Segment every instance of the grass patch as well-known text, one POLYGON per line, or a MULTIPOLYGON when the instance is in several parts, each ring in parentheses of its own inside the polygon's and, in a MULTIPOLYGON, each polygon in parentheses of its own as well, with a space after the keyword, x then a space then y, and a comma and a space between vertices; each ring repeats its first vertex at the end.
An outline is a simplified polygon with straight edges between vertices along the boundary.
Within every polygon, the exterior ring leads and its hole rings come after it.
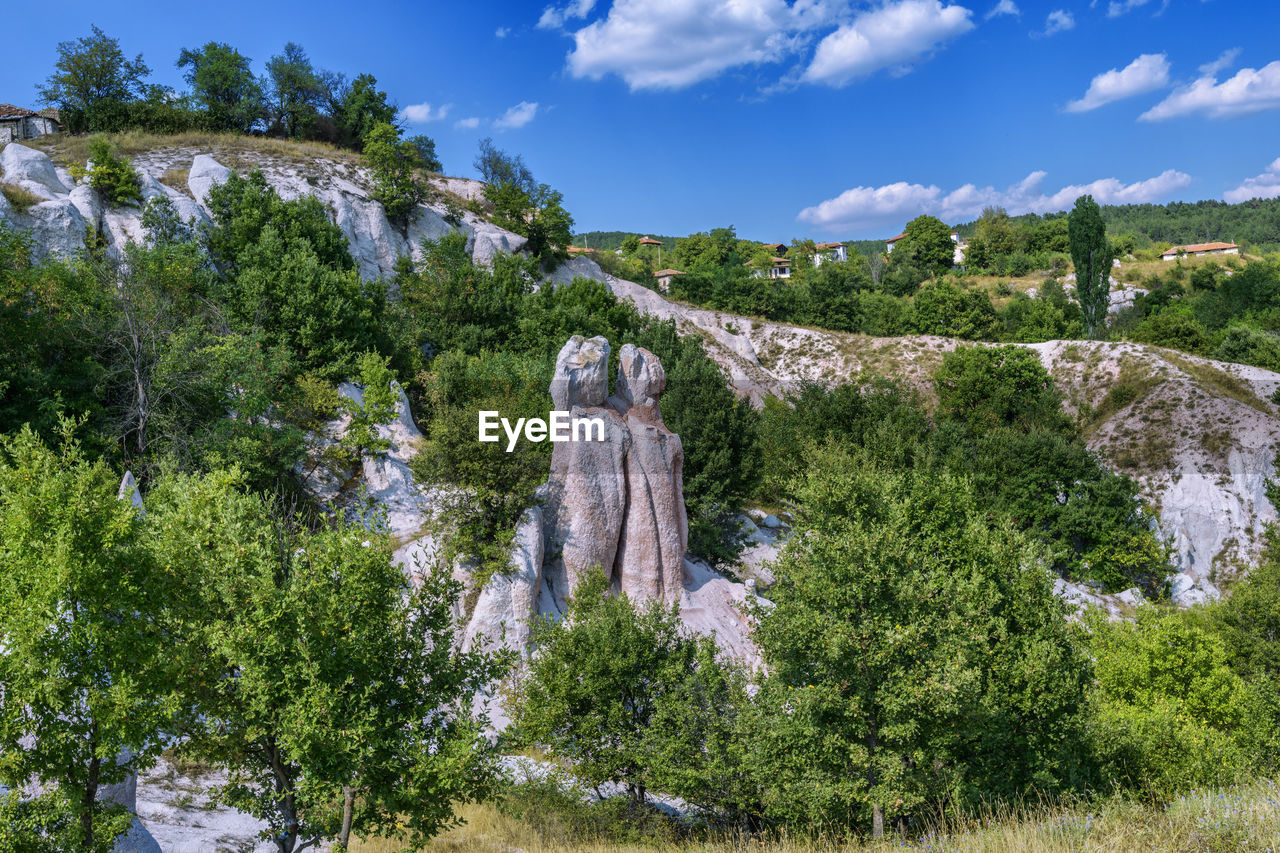
MULTIPOLYGON (((1055 807, 1038 806, 1002 807, 965 818, 938 819, 918 831, 878 842, 778 835, 758 838, 731 832, 710 834, 698 833, 686 838, 654 837, 642 841, 618 840, 610 834, 579 837, 560 833, 547 815, 526 818, 490 804, 470 805, 458 810, 467 823, 434 839, 427 849, 465 851, 525 851, 529 853, 592 853, 663 850, 725 852, 745 850, 793 853, 845 850, 877 852, 906 849, 985 853, 1066 853, 1083 850, 1130 851, 1259 851, 1280 849, 1280 785, 1268 780, 1217 790, 1195 791, 1164 804, 1142 804, 1122 799, 1055 807)), ((403 849, 393 840, 375 839, 351 844, 351 853, 389 853, 403 849)))
MULTIPOLYGON (((300 165, 313 164, 316 159, 356 165, 363 163, 363 155, 324 143, 225 133, 193 132, 165 135, 129 131, 105 135, 116 147, 117 153, 126 157, 133 157, 161 149, 176 148, 192 148, 229 159, 267 156, 300 165)), ((65 166, 81 165, 89 159, 89 145, 94 136, 86 135, 51 134, 25 143, 43 150, 55 161, 65 166)))
POLYGON ((1264 414, 1272 414, 1267 404, 1256 396, 1248 384, 1232 373, 1205 362, 1165 349, 1161 354, 1164 359, 1193 377, 1204 389, 1213 391, 1219 396, 1228 398, 1244 404, 1264 414))
POLYGON ((191 196, 188 185, 189 169, 171 168, 166 170, 159 179, 159 182, 185 195, 191 196))
POLYGON ((0 191, 12 207, 19 212, 25 212, 31 207, 45 200, 15 183, 0 183, 0 191))

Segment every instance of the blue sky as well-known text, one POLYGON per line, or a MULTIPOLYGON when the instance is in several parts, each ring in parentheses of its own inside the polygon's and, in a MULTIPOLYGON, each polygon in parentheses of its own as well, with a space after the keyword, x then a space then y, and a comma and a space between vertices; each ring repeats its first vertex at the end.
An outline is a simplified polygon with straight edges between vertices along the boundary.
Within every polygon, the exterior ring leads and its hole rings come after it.
POLYGON ((100 3, 17 4, 7 14, 6 61, 0 65, 0 101, 34 106, 35 86, 52 69, 57 41, 83 36, 94 22, 151 65, 155 82, 184 86, 174 62, 180 49, 214 40, 230 43, 254 60, 255 71, 288 40, 302 44, 316 66, 348 73, 372 72, 403 111, 411 132, 433 136, 447 173, 470 176, 477 141, 485 136, 525 158, 537 178, 561 190, 579 228, 677 234, 733 224, 742 236, 769 241, 890 236, 922 211, 956 222, 974 218, 986 204, 1001 204, 1013 213, 1064 209, 1084 190, 1106 203, 1280 196, 1280 17, 1275 0, 794 0, 559 0, 555 3, 313 2, 248 3, 230 0, 215 5, 133 2, 105 9, 100 3))

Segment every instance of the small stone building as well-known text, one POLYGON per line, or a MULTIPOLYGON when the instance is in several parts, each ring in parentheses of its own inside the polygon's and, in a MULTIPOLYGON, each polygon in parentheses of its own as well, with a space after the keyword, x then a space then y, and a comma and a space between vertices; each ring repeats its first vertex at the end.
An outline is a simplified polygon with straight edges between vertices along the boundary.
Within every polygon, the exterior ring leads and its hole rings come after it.
POLYGON ((0 103, 0 144, 15 141, 30 139, 59 131, 60 127, 55 112, 50 110, 39 113, 9 104, 0 103))

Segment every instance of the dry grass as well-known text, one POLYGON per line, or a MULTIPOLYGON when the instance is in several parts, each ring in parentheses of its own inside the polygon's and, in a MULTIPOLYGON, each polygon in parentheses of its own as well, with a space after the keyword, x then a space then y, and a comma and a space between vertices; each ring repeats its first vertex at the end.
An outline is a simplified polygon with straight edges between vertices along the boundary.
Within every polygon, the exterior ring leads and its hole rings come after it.
POLYGON ((1171 350, 1164 350, 1160 352, 1164 359, 1173 364, 1194 378, 1201 387, 1214 393, 1219 396, 1229 398, 1246 405, 1264 414, 1270 415, 1272 411, 1269 405, 1255 394, 1247 383, 1235 375, 1210 363, 1189 357, 1171 350))
POLYGON ((19 185, 10 183, 0 183, 0 192, 14 209, 20 212, 24 212, 34 205, 44 200, 19 185))
MULTIPOLYGON (((296 164, 309 164, 318 159, 350 164, 361 164, 362 158, 360 154, 323 143, 289 140, 224 133, 189 132, 171 135, 161 135, 129 131, 107 135, 123 156, 132 157, 160 149, 191 148, 231 159, 255 155, 268 156, 296 164)), ((51 134, 24 143, 44 150, 55 161, 62 165, 83 164, 88 158, 89 143, 95 137, 88 135, 51 134)))
MULTIPOLYGON (((603 840, 574 841, 542 837, 528 826, 488 805, 468 806, 460 812, 468 823, 433 840, 427 849, 466 851, 524 851, 528 853, 596 853, 663 849, 717 853, 747 850, 798 853, 843 850, 877 853, 905 847, 923 850, 986 853, 1067 853, 1071 851, 1280 851, 1280 784, 1266 780, 1218 791, 1193 792, 1162 807, 1146 806, 1117 799, 1092 806, 1000 810, 977 819, 941 821, 932 832, 906 837, 893 837, 880 842, 839 842, 827 839, 779 838, 764 840, 733 836, 675 844, 621 845, 603 840)), ((353 843, 351 853, 390 853, 404 848, 389 839, 353 843)))
POLYGON ((166 170, 158 180, 161 183, 183 194, 190 196, 190 191, 188 185, 189 170, 180 168, 171 168, 166 170))

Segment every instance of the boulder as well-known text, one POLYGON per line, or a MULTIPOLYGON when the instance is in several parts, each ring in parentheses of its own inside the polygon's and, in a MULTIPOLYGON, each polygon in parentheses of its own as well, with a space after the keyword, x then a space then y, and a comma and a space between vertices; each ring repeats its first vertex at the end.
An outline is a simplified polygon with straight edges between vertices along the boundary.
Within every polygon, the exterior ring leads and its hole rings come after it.
POLYGON ((102 204, 97 192, 86 184, 81 184, 70 191, 69 200, 85 220, 88 227, 95 231, 100 228, 102 221, 102 204))
POLYGON ((47 200, 67 195, 72 189, 61 181, 51 160, 45 153, 16 143, 10 143, 0 150, 0 167, 3 171, 3 178, 5 182, 16 184, 47 200))
POLYGON ((562 348, 557 357, 555 369, 550 389, 554 409, 558 411, 568 411, 575 406, 594 407, 603 406, 608 395, 608 367, 610 348, 608 341, 602 337, 587 339, 575 334, 562 348))
POLYGON ((545 555, 544 522, 541 507, 534 506, 526 510, 517 528, 508 573, 496 574, 489 578, 480 593, 471 618, 465 628, 463 646, 464 652, 480 647, 490 650, 505 646, 527 654, 531 630, 530 621, 538 612, 537 604, 542 584, 542 566, 545 555))
MULTIPOLYGON (((0 207, 0 216, 18 230, 26 231, 31 239, 33 260, 39 260, 50 256, 70 258, 85 247, 86 219, 67 196, 36 204, 21 213, 6 204, 0 207)), ((5 150, 15 146, 11 143, 5 150)))
POLYGON ((188 186, 193 198, 208 212, 207 196, 214 185, 224 183, 228 180, 231 174, 231 170, 217 162, 212 156, 205 154, 195 156, 188 172, 188 186))
POLYGON ((665 372, 658 358, 650 351, 625 343, 619 354, 619 366, 614 396, 628 408, 641 407, 652 409, 656 414, 658 397, 666 387, 665 372))

